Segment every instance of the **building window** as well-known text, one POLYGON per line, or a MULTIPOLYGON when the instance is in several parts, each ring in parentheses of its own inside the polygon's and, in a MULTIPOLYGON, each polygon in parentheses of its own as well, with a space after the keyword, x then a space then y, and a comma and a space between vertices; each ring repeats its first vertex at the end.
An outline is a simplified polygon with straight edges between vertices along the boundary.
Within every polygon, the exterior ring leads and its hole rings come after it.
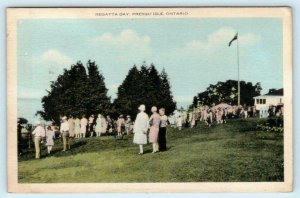
POLYGON ((263 99, 263 104, 266 104, 266 99, 263 99))
POLYGON ((263 104, 263 99, 260 99, 260 103, 258 104, 263 104))
POLYGON ((259 99, 256 99, 256 104, 259 104, 259 99))

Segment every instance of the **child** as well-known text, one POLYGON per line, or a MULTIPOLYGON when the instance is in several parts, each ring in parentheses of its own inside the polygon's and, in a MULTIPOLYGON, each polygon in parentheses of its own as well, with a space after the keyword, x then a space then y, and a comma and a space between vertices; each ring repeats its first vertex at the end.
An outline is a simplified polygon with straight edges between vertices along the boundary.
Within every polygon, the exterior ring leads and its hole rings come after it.
POLYGON ((51 127, 52 126, 48 126, 46 132, 46 143, 48 154, 50 154, 53 146, 54 144, 54 140, 55 134, 51 127))

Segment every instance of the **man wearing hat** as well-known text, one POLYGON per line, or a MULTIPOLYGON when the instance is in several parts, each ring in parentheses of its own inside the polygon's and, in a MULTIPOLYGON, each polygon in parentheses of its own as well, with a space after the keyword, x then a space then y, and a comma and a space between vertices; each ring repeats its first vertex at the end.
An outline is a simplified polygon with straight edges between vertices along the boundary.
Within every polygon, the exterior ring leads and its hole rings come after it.
POLYGON ((123 130, 125 126, 125 119, 124 119, 122 114, 121 114, 118 119, 116 123, 117 124, 117 128, 118 136, 121 136, 123 132, 123 130))
POLYGON ((32 134, 34 137, 35 151, 36 153, 35 158, 38 159, 40 158, 40 146, 42 138, 43 137, 45 137, 45 129, 41 126, 41 122, 39 121, 38 121, 35 123, 36 127, 32 133, 32 134))
POLYGON ((62 122, 60 128, 60 133, 62 134, 63 140, 63 151, 65 151, 69 149, 70 149, 69 136, 69 124, 67 120, 67 118, 65 115, 62 119, 62 122))

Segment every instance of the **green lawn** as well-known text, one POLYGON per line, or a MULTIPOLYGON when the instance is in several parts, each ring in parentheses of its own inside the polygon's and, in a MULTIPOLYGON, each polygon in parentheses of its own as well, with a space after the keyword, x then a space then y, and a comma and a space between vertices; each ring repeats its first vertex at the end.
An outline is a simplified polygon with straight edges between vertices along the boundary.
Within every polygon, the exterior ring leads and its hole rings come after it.
POLYGON ((202 182, 243 181, 247 182, 262 181, 283 181, 283 139, 282 134, 271 132, 257 131, 256 128, 257 123, 263 121, 256 119, 249 119, 247 120, 234 120, 230 121, 226 124, 215 126, 208 128, 202 124, 194 129, 184 129, 181 131, 174 129, 168 128, 167 134, 168 146, 168 151, 154 154, 152 154, 151 145, 145 146, 145 154, 141 156, 137 154, 138 152, 138 146, 132 143, 132 135, 126 136, 122 139, 117 139, 112 136, 108 136, 88 138, 77 140, 72 140, 72 150, 65 152, 61 152, 62 148, 61 142, 57 141, 51 157, 45 157, 46 149, 43 152, 43 158, 38 160, 34 159, 34 151, 30 150, 25 154, 19 158, 19 173, 18 177, 20 183, 29 183, 42 182, 49 183, 53 182, 57 183, 66 182, 82 183, 87 182, 202 182))

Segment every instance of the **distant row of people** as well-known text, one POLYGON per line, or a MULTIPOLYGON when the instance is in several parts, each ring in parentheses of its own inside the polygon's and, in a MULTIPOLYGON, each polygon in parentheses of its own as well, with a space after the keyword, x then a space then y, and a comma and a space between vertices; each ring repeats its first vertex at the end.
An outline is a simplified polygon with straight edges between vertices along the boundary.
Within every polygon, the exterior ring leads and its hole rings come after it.
POLYGON ((270 117, 275 116, 283 116, 284 112, 284 108, 283 105, 280 105, 276 106, 269 106, 261 107, 259 111, 259 117, 262 118, 270 117))
POLYGON ((213 123, 220 124, 226 123, 226 120, 231 119, 237 118, 241 118, 245 119, 247 118, 256 116, 256 112, 254 107, 251 107, 233 106, 222 104, 224 105, 208 107, 210 106, 205 106, 190 112, 180 112, 176 114, 174 114, 168 117, 168 120, 171 126, 172 127, 177 128, 180 130, 184 127, 189 127, 194 128, 197 124, 199 122, 203 122, 209 127, 211 127, 213 123))
MULTIPOLYGON (((119 137, 125 133, 128 135, 132 131, 133 127, 133 123, 129 115, 125 119, 123 115, 121 114, 116 121, 109 117, 108 115, 105 119, 104 115, 98 114, 97 119, 93 114, 87 119, 85 115, 83 115, 81 119, 77 118, 73 118, 71 115, 68 119, 70 137, 81 138, 87 137, 100 136, 103 134, 116 132, 119 137)), ((62 116, 61 121, 63 121, 63 117, 62 116)))

